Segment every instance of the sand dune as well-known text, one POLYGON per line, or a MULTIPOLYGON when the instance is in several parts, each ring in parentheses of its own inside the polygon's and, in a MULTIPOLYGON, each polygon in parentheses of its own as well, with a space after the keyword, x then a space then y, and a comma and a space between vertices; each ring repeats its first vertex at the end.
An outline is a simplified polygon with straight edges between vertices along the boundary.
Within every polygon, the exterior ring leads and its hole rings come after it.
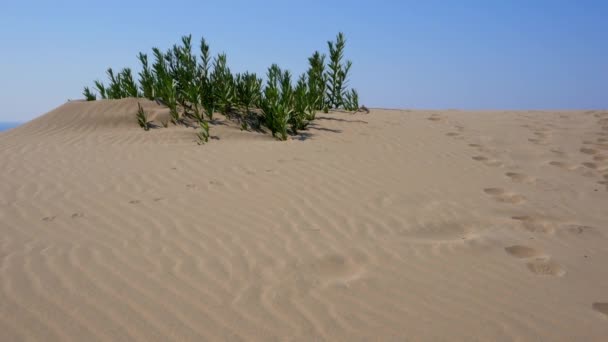
MULTIPOLYGON (((608 210, 608 111, 528 112, 403 111, 374 109, 368 114, 324 113, 305 134, 286 142, 273 141, 268 135, 241 130, 221 117, 211 126, 212 142, 198 147, 194 129, 179 126, 141 131, 136 122, 137 99, 67 103, 35 120, 0 135, 0 341, 39 340, 111 341, 290 340, 302 341, 413 340, 572 340, 605 341, 608 335, 608 210)), ((151 101, 141 103, 157 123, 168 115, 167 110, 151 101)))

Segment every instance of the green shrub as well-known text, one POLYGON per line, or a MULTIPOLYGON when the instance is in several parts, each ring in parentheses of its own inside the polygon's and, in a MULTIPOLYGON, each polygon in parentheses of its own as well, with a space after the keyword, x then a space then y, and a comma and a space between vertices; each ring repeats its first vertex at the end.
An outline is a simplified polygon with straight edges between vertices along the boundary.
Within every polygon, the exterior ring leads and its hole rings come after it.
POLYGON ((234 78, 227 65, 227 58, 225 54, 220 54, 216 57, 213 68, 213 71, 210 76, 213 90, 214 103, 222 114, 229 115, 233 107, 235 100, 235 83, 234 78))
POLYGON ((194 88, 198 89, 197 80, 197 67, 196 56, 192 54, 192 50, 191 35, 182 37, 182 44, 173 46, 165 55, 165 59, 167 63, 168 72, 172 79, 176 81, 175 87, 176 89, 176 99, 178 103, 184 107, 188 107, 192 102, 193 98, 199 103, 197 95, 193 94, 194 88))
POLYGON ((293 110, 293 95, 291 92, 290 75, 287 71, 283 73, 277 64, 273 64, 268 70, 266 86, 264 90, 264 97, 262 101, 262 109, 265 125, 271 130, 273 137, 277 137, 280 140, 286 140, 288 136, 287 132, 287 128, 290 121, 293 110))
POLYGON ((353 111, 355 112, 359 110, 358 93, 355 89, 351 89, 351 91, 350 92, 346 92, 344 99, 344 108, 349 111, 353 111))
MULTIPOLYGON (((274 64, 269 68, 265 85, 254 73, 245 72, 234 76, 227 64, 226 54, 220 54, 212 60, 209 46, 203 37, 200 42, 200 56, 193 54, 192 35, 183 36, 180 43, 163 52, 157 48, 152 48, 151 64, 146 53, 140 53, 137 57, 142 66, 135 81, 131 69, 125 68, 116 74, 110 67, 107 71, 109 82, 107 88, 101 81, 95 81, 95 87, 101 99, 117 99, 127 97, 145 97, 166 105, 170 112, 170 121, 175 124, 186 123, 191 118, 201 125, 206 124, 205 118, 213 121, 213 113, 217 110, 231 120, 238 119, 243 130, 253 123, 258 127, 263 124, 280 140, 286 140, 289 132, 295 134, 306 127, 314 119, 317 111, 322 110, 327 113, 329 109, 342 108, 355 111, 359 109, 357 91, 348 89, 348 75, 352 65, 350 61, 343 62, 346 42, 343 34, 339 33, 335 41, 328 41, 329 53, 327 57, 316 50, 308 59, 309 69, 293 85, 291 74, 274 64), (237 113, 242 115, 233 118, 237 113)), ((83 93, 87 100, 94 100, 98 97, 86 86, 83 93)))
POLYGON ((317 50, 309 59, 309 68, 307 72, 308 82, 308 90, 309 102, 314 110, 320 110, 324 108, 325 104, 326 89, 325 60, 325 55, 320 54, 317 50))
POLYGON ((259 104, 261 96, 262 88, 262 79, 257 77, 255 73, 247 73, 236 75, 236 87, 237 103, 242 106, 245 112, 244 114, 248 116, 250 109, 259 104))
POLYGON ((115 76, 112 68, 108 68, 106 72, 110 81, 110 83, 107 89, 106 88, 107 93, 107 97, 110 99, 118 99, 122 98, 122 89, 121 87, 119 78, 115 76))
POLYGON ((133 78, 131 68, 124 68, 119 75, 118 80, 119 80, 121 96, 122 98, 131 97, 139 97, 138 91, 138 87, 133 78))
POLYGON ((176 126, 181 120, 181 116, 177 109, 176 86, 176 81, 170 78, 165 78, 163 81, 164 86, 163 95, 163 100, 169 109, 170 111, 171 122, 176 126))
POLYGON ((330 60, 326 73, 327 85, 326 96, 327 94, 327 105, 333 108, 340 108, 343 104, 343 98, 347 84, 347 79, 348 73, 352 65, 352 61, 347 61, 346 63, 342 63, 346 41, 342 32, 337 35, 336 42, 328 41, 329 54, 330 60))
POLYGON ((198 144, 200 145, 208 142, 210 136, 209 131, 209 127, 208 122, 207 122, 203 120, 199 124, 201 129, 197 134, 198 140, 199 138, 198 144))
POLYGON ((148 59, 147 55, 140 52, 138 58, 142 66, 142 70, 139 74, 139 81, 140 87, 143 97, 153 100, 155 96, 154 93, 154 77, 150 68, 148 64, 148 59))
POLYGON ((190 83, 182 92, 182 96, 184 99, 184 103, 182 104, 184 107, 184 111, 195 119, 199 122, 202 120, 203 116, 201 105, 201 99, 202 95, 199 83, 190 83))
MULTIPOLYGON (((108 68, 107 72, 110 82, 108 88, 104 88, 105 95, 110 99, 119 99, 129 97, 138 97, 138 87, 133 78, 132 73, 130 68, 126 68, 122 69, 119 73, 115 75, 112 68, 108 68)), ((99 83, 98 86, 103 99, 103 93, 101 88, 103 88, 103 84, 99 83)))
POLYGON ((98 92, 99 92, 100 96, 102 99, 106 99, 107 97, 107 91, 105 87, 102 82, 101 82, 97 80, 94 82, 98 92))
POLYGON ((308 90, 307 85, 306 75, 304 74, 300 76, 293 94, 293 114, 291 117, 290 123, 292 130, 293 134, 297 134, 298 130, 306 129, 309 123, 310 111, 311 104, 309 102, 308 90))
POLYGON ((210 70, 212 62, 210 52, 210 48, 203 36, 201 39, 201 44, 200 48, 201 52, 201 62, 198 66, 198 73, 199 77, 198 81, 200 85, 202 106, 209 120, 213 120, 213 114, 216 108, 214 94, 213 85, 210 79, 210 70))
POLYGON ((138 104, 138 110, 136 115, 138 122, 138 124, 147 132, 150 128, 150 122, 148 119, 147 115, 140 104, 139 102, 138 104))
POLYGON ((152 49, 154 58, 154 62, 152 65, 152 74, 154 79, 153 88, 155 97, 158 97, 164 100, 163 96, 167 86, 167 78, 171 78, 168 74, 164 54, 157 48, 155 47, 152 49))
POLYGON ((96 99, 96 95, 91 92, 89 88, 90 87, 84 87, 84 89, 83 94, 87 102, 88 101, 95 101, 96 99))

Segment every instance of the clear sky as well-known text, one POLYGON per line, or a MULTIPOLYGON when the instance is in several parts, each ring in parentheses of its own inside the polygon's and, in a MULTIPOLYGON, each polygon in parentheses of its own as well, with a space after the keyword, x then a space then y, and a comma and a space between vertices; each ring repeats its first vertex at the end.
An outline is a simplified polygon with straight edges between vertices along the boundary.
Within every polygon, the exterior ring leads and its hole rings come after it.
POLYGON ((359 90, 361 103, 371 107, 497 109, 608 108, 608 1, 513 0, 445 1, 245 1, 114 1, 52 1, 2 0, 0 7, 0 121, 25 121, 40 115, 70 99, 80 98, 83 86, 104 78, 107 67, 117 69, 127 66, 138 69, 136 56, 139 51, 149 52, 153 45, 165 49, 178 42, 182 35, 191 33, 196 42, 204 35, 210 43, 213 54, 226 51, 231 69, 236 72, 248 70, 264 74, 270 63, 276 63, 298 75, 305 70, 308 56, 315 50, 326 51, 326 42, 342 30, 348 39, 346 55, 354 62, 350 84, 359 90))

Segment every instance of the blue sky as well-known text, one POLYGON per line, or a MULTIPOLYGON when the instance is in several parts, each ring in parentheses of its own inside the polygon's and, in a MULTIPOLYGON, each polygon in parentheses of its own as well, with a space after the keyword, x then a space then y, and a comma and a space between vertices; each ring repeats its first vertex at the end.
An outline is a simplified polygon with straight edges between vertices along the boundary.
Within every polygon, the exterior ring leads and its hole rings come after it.
POLYGON ((203 36, 210 42, 213 53, 226 52, 232 71, 248 70, 264 74, 270 63, 276 63, 298 75, 306 69, 307 57, 315 50, 326 51, 326 42, 342 30, 348 39, 346 55, 354 62, 350 84, 359 90, 362 103, 370 107, 496 109, 608 108, 608 1, 355 1, 212 1, 22 1, 3 0, 0 11, 0 121, 25 121, 40 115, 70 99, 81 98, 82 87, 97 79, 104 79, 107 66, 116 69, 127 66, 138 69, 136 56, 139 51, 149 52, 154 45, 164 49, 179 41, 182 35, 191 33, 196 42, 203 36))

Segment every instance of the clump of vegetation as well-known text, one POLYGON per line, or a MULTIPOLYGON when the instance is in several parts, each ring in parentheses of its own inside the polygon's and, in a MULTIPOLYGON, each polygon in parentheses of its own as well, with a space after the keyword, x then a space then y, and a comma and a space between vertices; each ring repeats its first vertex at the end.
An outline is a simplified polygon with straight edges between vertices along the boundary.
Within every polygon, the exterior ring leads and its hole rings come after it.
POLYGON ((199 123, 200 127, 200 131, 197 134, 198 139, 198 144, 201 145, 208 142, 210 136, 209 131, 209 126, 207 122, 203 120, 199 123))
POLYGON ((139 81, 141 93, 143 97, 153 100, 155 96, 154 88, 155 84, 155 79, 153 74, 148 64, 148 55, 140 52, 138 56, 139 61, 142 65, 142 69, 139 74, 139 81))
POLYGON ((249 122, 253 122, 257 127, 258 121, 255 114, 251 112, 251 109, 259 105, 262 97, 262 79, 257 77, 256 73, 250 73, 246 72, 243 74, 237 74, 235 79, 237 104, 240 106, 243 111, 241 118, 241 128, 246 130, 249 122))
MULTIPOLYGON (((255 126, 257 130, 265 126, 278 140, 286 140, 290 135, 307 129, 311 121, 315 120, 317 111, 328 113, 330 109, 342 108, 349 111, 359 111, 358 93, 353 89, 348 89, 348 76, 353 63, 349 61, 343 62, 346 39, 340 32, 334 41, 328 41, 329 58, 316 50, 308 59, 309 69, 293 84, 291 73, 274 64, 268 70, 265 82, 254 73, 244 72, 233 75, 228 65, 226 54, 221 53, 212 59, 209 46, 203 37, 200 42, 200 55, 193 54, 192 35, 184 36, 179 44, 174 45, 165 52, 157 48, 152 49, 151 61, 146 53, 140 53, 137 57, 141 65, 136 82, 130 68, 125 68, 116 74, 112 68, 107 69, 108 85, 98 81, 93 82, 97 95, 85 86, 83 94, 89 102, 98 99, 117 99, 129 97, 141 97, 156 101, 169 109, 169 119, 161 123, 167 128, 169 120, 175 125, 191 125, 196 122, 201 130, 197 135, 201 144, 209 140, 209 121, 213 121, 213 115, 217 110, 230 120, 235 120, 241 124, 241 129, 255 126)), ((138 121, 145 130, 149 129, 149 123, 143 108, 138 104, 138 121)))
POLYGON ((309 59, 309 68, 307 72, 308 92, 309 102, 314 110, 323 110, 326 106, 325 95, 326 97, 326 88, 327 78, 325 72, 325 55, 320 54, 317 50, 309 59))
POLYGON ((143 128, 147 132, 150 128, 150 122, 147 115, 142 107, 140 103, 138 103, 138 110, 136 115, 139 126, 143 128))
POLYGON ((342 62, 344 55, 344 51, 346 42, 343 33, 339 33, 335 42, 328 41, 328 44, 330 60, 326 73, 327 87, 327 105, 333 108, 340 108, 343 104, 343 97, 346 91, 347 79, 348 74, 352 65, 351 61, 342 62))
POLYGON ((219 54, 215 60, 213 72, 212 71, 210 81, 212 85, 214 101, 217 105, 217 107, 222 114, 229 115, 235 102, 235 80, 230 70, 227 65, 227 58, 225 54, 219 54))
POLYGON ((89 88, 90 87, 84 87, 83 95, 85 96, 86 101, 95 101, 96 99, 96 95, 91 92, 89 88))
POLYGON ((264 96, 261 104, 263 116, 265 124, 271 131, 272 135, 280 140, 287 140, 288 134, 288 125, 291 119, 293 108, 292 110, 293 95, 291 87, 291 77, 289 71, 282 72, 278 65, 274 64, 269 69, 267 75, 267 83, 264 92, 264 96))
POLYGON ((359 110, 358 93, 355 89, 351 89, 351 91, 345 93, 344 102, 344 109, 355 112, 359 110))

